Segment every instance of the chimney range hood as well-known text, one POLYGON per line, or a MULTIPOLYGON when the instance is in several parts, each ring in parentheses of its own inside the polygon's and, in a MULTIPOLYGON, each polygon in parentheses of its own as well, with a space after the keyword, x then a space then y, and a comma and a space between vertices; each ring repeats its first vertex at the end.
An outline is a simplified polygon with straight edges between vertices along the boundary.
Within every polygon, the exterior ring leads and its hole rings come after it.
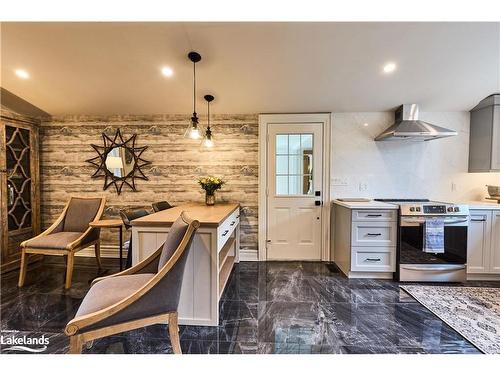
POLYGON ((417 104, 406 104, 400 106, 395 113, 395 123, 375 138, 375 141, 427 141, 452 136, 456 136, 458 132, 444 128, 422 121, 418 119, 419 109, 417 104))

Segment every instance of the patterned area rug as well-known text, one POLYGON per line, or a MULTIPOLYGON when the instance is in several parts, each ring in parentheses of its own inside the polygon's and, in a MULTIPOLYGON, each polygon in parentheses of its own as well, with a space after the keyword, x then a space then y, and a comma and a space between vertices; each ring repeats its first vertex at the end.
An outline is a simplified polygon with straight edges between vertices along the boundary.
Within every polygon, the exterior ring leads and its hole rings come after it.
POLYGON ((500 354, 500 288, 469 287, 430 286, 409 285, 400 287, 411 295, 419 302, 463 336, 485 354, 500 354))

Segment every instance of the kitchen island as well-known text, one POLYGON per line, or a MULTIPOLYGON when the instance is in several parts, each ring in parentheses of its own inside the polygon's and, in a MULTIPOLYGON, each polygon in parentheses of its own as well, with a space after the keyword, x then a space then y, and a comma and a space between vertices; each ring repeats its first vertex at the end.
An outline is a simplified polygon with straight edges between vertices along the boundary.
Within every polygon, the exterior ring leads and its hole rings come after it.
POLYGON ((217 326, 219 318, 219 300, 233 268, 234 263, 239 262, 239 219, 240 213, 239 204, 231 203, 223 203, 212 206, 196 203, 189 203, 149 215, 132 221, 132 261, 134 265, 146 258, 163 245, 169 230, 174 221, 178 218, 181 212, 185 211, 190 217, 199 221, 200 226, 194 237, 191 250, 187 259, 179 305, 179 324, 186 325, 194 325, 217 326))

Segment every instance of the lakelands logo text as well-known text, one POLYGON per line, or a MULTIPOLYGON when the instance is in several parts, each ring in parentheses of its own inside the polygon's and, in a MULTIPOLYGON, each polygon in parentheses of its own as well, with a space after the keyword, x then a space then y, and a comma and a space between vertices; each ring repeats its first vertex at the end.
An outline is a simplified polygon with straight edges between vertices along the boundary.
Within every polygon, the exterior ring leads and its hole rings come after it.
POLYGON ((35 353, 40 353, 45 351, 49 342, 49 338, 44 335, 40 337, 29 337, 25 336, 17 337, 0 335, 0 344, 2 345, 2 352, 15 351, 25 351, 35 353), (7 345, 7 347, 3 347, 3 346, 7 345))

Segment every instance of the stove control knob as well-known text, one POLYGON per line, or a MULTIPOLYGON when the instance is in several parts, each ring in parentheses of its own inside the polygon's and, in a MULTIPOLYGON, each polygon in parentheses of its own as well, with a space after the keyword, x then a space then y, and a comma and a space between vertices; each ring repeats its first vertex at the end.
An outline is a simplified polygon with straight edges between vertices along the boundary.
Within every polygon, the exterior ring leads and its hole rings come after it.
POLYGON ((459 212, 460 211, 459 207, 454 207, 454 212, 459 212))
POLYGON ((410 211, 413 212, 415 211, 415 207, 410 207, 410 211))
POLYGON ((420 207, 416 207, 416 211, 419 212, 421 211, 421 208, 420 207))
POLYGON ((453 207, 448 207, 447 211, 449 212, 453 212, 454 211, 453 207))

